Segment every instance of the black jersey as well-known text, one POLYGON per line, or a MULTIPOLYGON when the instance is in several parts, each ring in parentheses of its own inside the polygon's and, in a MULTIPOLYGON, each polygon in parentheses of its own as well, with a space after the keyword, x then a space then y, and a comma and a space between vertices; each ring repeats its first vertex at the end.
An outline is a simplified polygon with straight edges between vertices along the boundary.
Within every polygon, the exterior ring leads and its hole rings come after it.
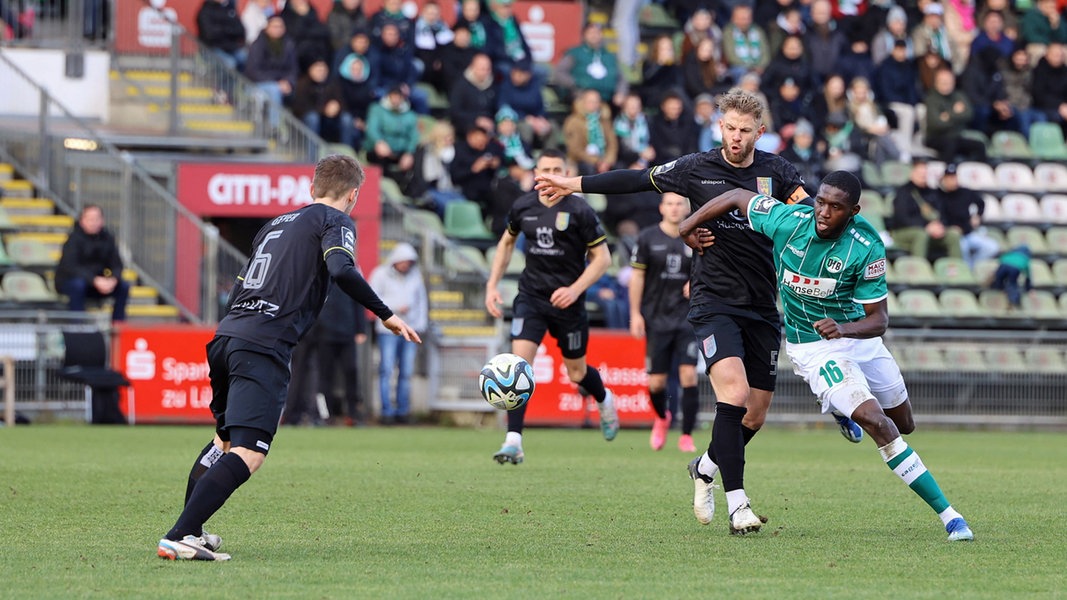
MULTIPOLYGON (((579 196, 568 195, 550 207, 540 201, 535 190, 518 197, 512 207, 507 217, 507 231, 514 235, 524 232, 526 239, 525 253, 526 266, 519 280, 519 291, 533 296, 548 299, 556 289, 571 285, 580 277, 586 266, 588 249, 606 242, 606 236, 596 212, 579 196)), ((584 295, 578 302, 584 302, 584 295)))
POLYGON ((352 218, 336 209, 317 202, 273 219, 258 232, 253 243, 253 254, 239 275, 231 296, 230 310, 217 327, 217 335, 225 335, 273 348, 280 344, 295 345, 315 321, 323 305, 330 286, 330 278, 325 259, 333 253, 341 253, 354 263, 356 233, 352 218))
POLYGON ((641 299, 640 312, 645 321, 647 330, 664 332, 680 328, 689 328, 686 320, 690 303, 683 293, 685 285, 689 278, 692 265, 693 250, 679 237, 672 237, 663 231, 658 224, 641 230, 631 256, 631 267, 644 271, 645 275, 641 299))
MULTIPOLYGON (((716 243, 695 256, 690 289, 693 306, 716 302, 758 310, 767 309, 776 310, 776 280, 770 239, 752 230, 747 220, 736 210, 702 224, 716 236, 716 243)), ((728 164, 719 150, 686 155, 672 162, 645 171, 659 192, 674 192, 689 198, 694 211, 716 196, 736 188, 743 188, 774 197, 785 203, 795 203, 807 197, 802 177, 791 163, 776 155, 756 150, 752 164, 744 169, 728 164)))

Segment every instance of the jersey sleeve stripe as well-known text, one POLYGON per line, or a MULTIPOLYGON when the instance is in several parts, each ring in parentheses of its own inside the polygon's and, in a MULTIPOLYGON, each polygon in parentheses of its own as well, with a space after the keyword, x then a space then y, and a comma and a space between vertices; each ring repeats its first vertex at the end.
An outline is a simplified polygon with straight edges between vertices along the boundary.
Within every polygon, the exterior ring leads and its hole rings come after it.
POLYGON ((606 242, 606 234, 605 236, 601 236, 592 241, 588 243, 587 242, 587 247, 593 247, 601 244, 602 243, 606 242))
POLYGON ((650 181, 657 192, 661 193, 665 193, 659 187, 656 183, 653 174, 652 170, 650 169, 649 173, 649 177, 650 181))
POLYGON ((331 252, 335 250, 339 250, 344 252, 355 258, 353 253, 346 248, 339 246, 335 246, 327 249, 323 254, 324 258, 328 256, 331 252))
POLYGON ((860 304, 871 304, 876 303, 887 298, 888 298, 888 292, 876 298, 870 299, 865 299, 853 298, 853 301, 860 304))

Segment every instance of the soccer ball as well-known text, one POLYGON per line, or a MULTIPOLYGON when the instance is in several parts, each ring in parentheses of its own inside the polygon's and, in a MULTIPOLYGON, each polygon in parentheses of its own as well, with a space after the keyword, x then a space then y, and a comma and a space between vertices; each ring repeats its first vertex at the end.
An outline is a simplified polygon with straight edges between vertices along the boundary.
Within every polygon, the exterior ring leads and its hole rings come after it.
POLYGON ((502 353, 490 359, 481 370, 479 377, 479 389, 484 399, 495 408, 506 410, 512 410, 522 407, 529 399, 534 392, 535 384, 532 368, 528 362, 519 356, 509 353, 502 353))

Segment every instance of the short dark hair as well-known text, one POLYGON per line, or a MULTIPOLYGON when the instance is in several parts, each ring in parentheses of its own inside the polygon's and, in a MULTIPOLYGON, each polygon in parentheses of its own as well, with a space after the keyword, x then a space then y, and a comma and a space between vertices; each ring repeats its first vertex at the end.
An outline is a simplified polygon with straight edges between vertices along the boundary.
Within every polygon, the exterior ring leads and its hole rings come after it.
POLYGON ((850 204, 854 205, 858 203, 862 190, 862 186, 859 179, 853 174, 847 171, 839 170, 830 173, 824 177, 821 183, 838 189, 845 193, 850 204))
POLYGON ((541 158, 557 158, 566 161, 567 157, 565 153, 560 150, 556 148, 546 148, 539 153, 537 159, 538 161, 541 158))

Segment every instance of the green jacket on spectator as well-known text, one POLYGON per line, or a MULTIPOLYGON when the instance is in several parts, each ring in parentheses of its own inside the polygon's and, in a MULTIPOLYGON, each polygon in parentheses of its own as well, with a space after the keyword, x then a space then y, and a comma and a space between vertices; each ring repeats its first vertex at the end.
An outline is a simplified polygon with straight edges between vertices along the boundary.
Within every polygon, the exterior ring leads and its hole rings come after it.
POLYGON ((379 102, 372 105, 369 111, 364 142, 364 148, 368 151, 372 151, 376 142, 383 139, 396 155, 415 152, 418 142, 417 116, 411 109, 408 101, 403 101, 397 106, 390 106, 388 94, 379 102))
POLYGON ((974 111, 973 106, 962 91, 956 90, 946 96, 939 93, 932 88, 926 95, 924 101, 927 108, 926 118, 927 126, 926 137, 930 138, 940 136, 959 136, 972 119, 974 111), (956 110, 957 102, 962 103, 964 108, 960 111, 956 110))
POLYGON ((569 75, 573 80, 574 86, 577 90, 586 89, 593 89, 599 92, 603 100, 610 101, 619 87, 620 76, 616 56, 612 53, 604 49, 595 49, 584 43, 566 51, 563 59, 570 61, 569 75))
POLYGON ((1038 44, 1047 44, 1051 42, 1067 43, 1067 20, 1061 15, 1057 27, 1053 29, 1048 18, 1037 6, 1024 13, 1020 21, 1020 36, 1025 43, 1038 44))

